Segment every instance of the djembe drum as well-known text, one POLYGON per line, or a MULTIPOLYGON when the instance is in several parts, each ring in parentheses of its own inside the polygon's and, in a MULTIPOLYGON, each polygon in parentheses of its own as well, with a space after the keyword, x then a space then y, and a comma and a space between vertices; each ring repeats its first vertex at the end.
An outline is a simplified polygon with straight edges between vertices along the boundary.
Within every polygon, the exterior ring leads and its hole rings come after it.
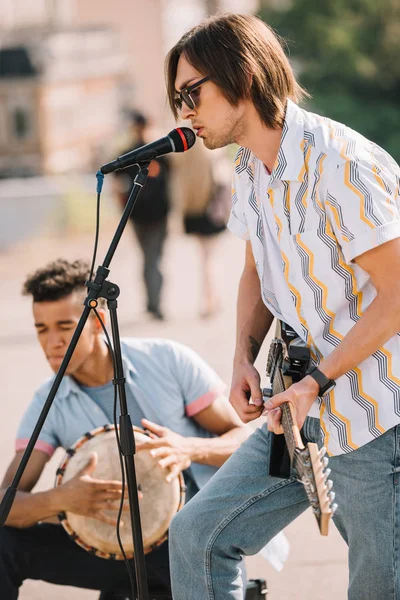
MULTIPOLYGON (((143 495, 139 502, 144 552, 149 553, 165 541, 170 523, 175 513, 182 508, 185 498, 185 486, 182 474, 169 483, 165 479, 166 473, 158 464, 158 459, 152 457, 147 449, 135 453, 135 464, 138 486, 143 495)), ((97 479, 121 481, 121 469, 114 425, 107 425, 96 429, 84 435, 67 451, 57 471, 55 486, 59 486, 74 477, 87 463, 92 452, 97 452, 98 462, 92 476, 97 479)), ((124 559, 118 543, 115 527, 94 518, 66 512, 59 515, 60 522, 72 539, 84 549, 102 558, 119 560, 124 559)), ((120 530, 120 536, 127 558, 132 558, 133 552, 132 533, 130 519, 124 519, 124 526, 120 530)), ((150 437, 142 430, 134 426, 135 441, 140 442, 147 441, 150 437)), ((118 512, 115 508, 103 512, 115 518, 118 512)))

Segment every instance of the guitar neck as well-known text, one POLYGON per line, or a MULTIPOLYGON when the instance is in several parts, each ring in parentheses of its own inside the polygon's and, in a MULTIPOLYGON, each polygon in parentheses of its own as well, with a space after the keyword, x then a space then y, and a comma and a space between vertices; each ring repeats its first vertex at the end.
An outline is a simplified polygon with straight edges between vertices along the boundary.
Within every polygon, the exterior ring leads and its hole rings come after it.
MULTIPOLYGON (((276 441, 283 436, 272 434, 270 465, 270 474, 277 477, 284 477, 288 478, 291 474, 290 468, 294 468, 297 473, 299 480, 303 483, 306 494, 317 520, 322 535, 327 535, 328 531, 329 521, 337 507, 333 502, 334 496, 332 489, 332 482, 328 479, 330 471, 327 467, 327 459, 316 443, 307 442, 306 447, 303 443, 297 423, 295 408, 291 402, 285 402, 281 405, 282 413, 281 424, 287 449, 286 453, 281 442, 276 441), (286 463, 290 457, 290 466, 286 463)), ((265 395, 269 397, 286 391, 293 384, 292 377, 298 382, 299 368, 308 358, 306 354, 293 351, 293 347, 289 346, 281 330, 281 325, 278 320, 275 338, 271 344, 267 362, 267 373, 270 377, 271 387, 265 395)), ((286 326, 286 339, 288 331, 286 326)), ((295 347, 298 351, 299 344, 295 347)))

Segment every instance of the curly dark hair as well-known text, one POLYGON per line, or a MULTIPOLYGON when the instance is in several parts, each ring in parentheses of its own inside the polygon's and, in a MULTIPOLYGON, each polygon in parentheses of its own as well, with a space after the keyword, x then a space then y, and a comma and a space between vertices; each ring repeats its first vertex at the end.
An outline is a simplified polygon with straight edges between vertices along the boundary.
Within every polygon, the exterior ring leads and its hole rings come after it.
POLYGON ((55 301, 68 296, 75 291, 81 292, 85 292, 85 283, 89 276, 90 267, 89 262, 82 260, 76 260, 72 262, 60 258, 33 272, 27 277, 22 290, 23 295, 32 295, 34 302, 55 301))

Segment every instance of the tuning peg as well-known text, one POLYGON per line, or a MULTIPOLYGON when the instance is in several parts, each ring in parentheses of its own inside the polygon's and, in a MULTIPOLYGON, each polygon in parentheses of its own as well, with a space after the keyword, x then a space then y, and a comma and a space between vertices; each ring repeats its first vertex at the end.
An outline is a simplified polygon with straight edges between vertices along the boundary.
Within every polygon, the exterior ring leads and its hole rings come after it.
POLYGON ((325 469, 324 474, 325 475, 325 479, 329 479, 328 478, 331 472, 331 470, 332 469, 329 468, 325 469))
POLYGON ((329 479, 329 480, 326 481, 326 485, 328 489, 328 491, 332 489, 333 485, 333 481, 329 479))
POLYGON ((331 507, 331 515, 333 516, 335 513, 338 507, 338 506, 335 502, 331 507))
POLYGON ((320 457, 324 457, 327 451, 326 447, 324 445, 319 451, 320 457))
POLYGON ((336 495, 335 492, 332 491, 328 493, 328 496, 331 504, 333 504, 333 502, 335 498, 336 495))
POLYGON ((325 468, 327 467, 329 463, 329 459, 325 456, 322 460, 323 467, 325 468))
POLYGON ((262 393, 263 397, 266 398, 271 398, 273 396, 273 392, 272 388, 263 388, 262 393))

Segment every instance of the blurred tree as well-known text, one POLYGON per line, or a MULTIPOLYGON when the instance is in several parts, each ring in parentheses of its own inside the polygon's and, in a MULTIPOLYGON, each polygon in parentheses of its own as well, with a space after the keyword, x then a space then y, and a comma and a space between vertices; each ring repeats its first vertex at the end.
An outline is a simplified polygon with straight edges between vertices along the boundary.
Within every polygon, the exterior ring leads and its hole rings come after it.
POLYGON ((289 1, 263 0, 260 16, 278 32, 292 49, 291 56, 295 68, 300 75, 301 82, 312 95, 307 107, 354 128, 383 147, 400 162, 400 0, 310 0, 299 0, 289 1))

